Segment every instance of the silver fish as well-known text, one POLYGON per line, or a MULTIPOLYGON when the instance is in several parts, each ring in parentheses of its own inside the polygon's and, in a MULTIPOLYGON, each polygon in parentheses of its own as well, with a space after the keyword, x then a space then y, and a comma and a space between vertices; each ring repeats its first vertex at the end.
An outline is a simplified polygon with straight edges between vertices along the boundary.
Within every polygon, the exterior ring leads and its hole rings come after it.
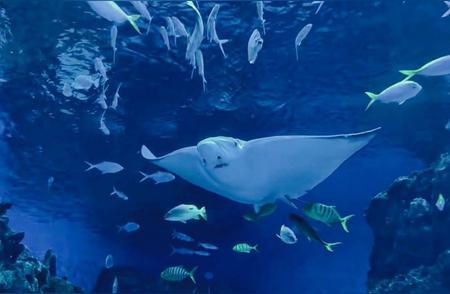
POLYGON ((175 177, 173 174, 167 172, 163 172, 159 171, 152 174, 147 174, 141 171, 140 172, 143 177, 140 181, 141 182, 143 182, 148 179, 152 179, 156 185, 157 184, 164 183, 172 181, 176 178, 175 177))
POLYGON ((106 90, 107 90, 109 86, 106 86, 106 88, 103 84, 103 88, 101 93, 100 94, 99 98, 97 98, 95 102, 97 102, 103 110, 106 110, 108 107, 106 101, 107 99, 106 94, 106 90))
POLYGON ((106 67, 104 65, 102 59, 101 59, 98 57, 97 56, 94 60, 94 66, 96 71, 100 73, 103 79, 103 82, 106 82, 108 80, 106 67))
POLYGON ((173 36, 174 38, 174 43, 176 47, 176 36, 175 29, 173 21, 171 17, 165 17, 167 29, 168 36, 173 36))
POLYGON ((258 56, 259 51, 262 49, 263 44, 263 40, 258 30, 256 29, 255 29, 249 39, 248 44, 248 60, 250 64, 254 64, 258 56))
POLYGON ((159 29, 159 31, 163 40, 164 44, 167 48, 169 50, 171 50, 170 45, 168 34, 168 33, 167 29, 163 26, 162 25, 159 29))
POLYGON ((114 294, 118 292, 118 279, 116 275, 114 278, 114 279, 112 287, 112 293, 114 294))
POLYGON ((177 248, 172 246, 171 248, 172 248, 171 256, 176 254, 181 255, 194 255, 195 253, 195 251, 191 249, 185 248, 177 248))
POLYGON ((195 252, 194 250, 194 255, 203 256, 210 256, 210 252, 198 250, 196 250, 195 252))
POLYGON ((174 230, 172 234, 172 239, 175 239, 187 242, 194 242, 195 240, 191 237, 188 235, 174 230))
POLYGON ((114 185, 113 187, 113 191, 109 194, 112 196, 114 196, 114 195, 123 200, 127 200, 129 199, 127 195, 123 192, 116 189, 114 185))
POLYGON ((100 125, 99 129, 101 130, 104 135, 108 136, 110 135, 110 131, 108 127, 106 126, 105 121, 104 114, 105 116, 106 111, 106 109, 102 114, 100 120, 100 125))
POLYGON ((136 223, 132 222, 129 222, 124 225, 120 226, 118 226, 118 230, 119 232, 124 231, 128 233, 136 231, 140 229, 140 225, 136 223))
POLYGON ((222 53, 225 58, 227 57, 225 53, 223 48, 223 44, 228 42, 229 40, 228 39, 224 39, 222 40, 218 37, 216 29, 216 20, 218 12, 220 8, 220 4, 215 4, 211 11, 207 20, 207 24, 206 31, 207 38, 210 43, 213 42, 217 43, 222 53))
POLYGON ((116 43, 118 32, 117 26, 115 25, 114 24, 111 28, 110 33, 111 42, 111 46, 113 50, 113 64, 115 64, 116 56, 117 46, 116 48, 116 43))
POLYGON ((203 55, 200 49, 198 49, 195 53, 195 57, 196 65, 198 72, 199 75, 202 79, 203 90, 206 91, 206 84, 207 82, 205 78, 204 68, 204 64, 203 55))
POLYGON ((299 48, 302 42, 307 36, 309 33, 312 27, 312 24, 307 24, 301 29, 297 35, 295 40, 295 44, 296 56, 297 60, 299 60, 298 52, 298 48, 299 48))
POLYGON ((113 100, 110 106, 110 108, 114 109, 115 111, 118 105, 118 101, 120 97, 119 92, 122 85, 122 84, 121 82, 118 86, 118 87, 114 95, 113 100))
POLYGON ((198 245, 199 246, 205 249, 210 250, 218 250, 219 248, 215 245, 207 243, 203 243, 199 242, 198 245))
POLYGON ((193 31, 188 40, 188 42, 186 52, 186 58, 189 62, 191 66, 195 68, 196 64, 195 60, 196 56, 196 51, 199 49, 204 37, 204 27, 202 18, 200 13, 192 1, 187 1, 187 5, 193 9, 196 14, 196 24, 193 31))
POLYGON ((184 37, 188 38, 189 36, 189 35, 184 25, 177 17, 173 16, 172 17, 172 21, 174 25, 175 35, 177 37, 184 37))
POLYGON ((143 1, 130 1, 131 3, 134 7, 139 13, 142 17, 148 21, 147 29, 146 34, 148 34, 150 29, 150 26, 152 21, 152 17, 143 1))
POLYGON ((117 173, 123 170, 123 168, 120 164, 113 162, 105 161, 95 164, 85 161, 85 162, 89 167, 84 171, 89 171, 93 169, 97 169, 98 170, 103 174, 117 173))
POLYGON ((105 268, 109 269, 113 267, 114 266, 114 262, 113 257, 112 255, 107 255, 105 259, 105 268))

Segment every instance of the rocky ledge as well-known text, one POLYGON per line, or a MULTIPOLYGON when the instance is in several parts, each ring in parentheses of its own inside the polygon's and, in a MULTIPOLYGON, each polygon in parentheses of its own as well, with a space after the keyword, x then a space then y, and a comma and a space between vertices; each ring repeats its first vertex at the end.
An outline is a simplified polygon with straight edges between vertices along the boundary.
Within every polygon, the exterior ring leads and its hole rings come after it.
POLYGON ((21 243, 25 235, 24 233, 17 233, 12 231, 8 226, 9 220, 5 215, 8 209, 12 207, 10 203, 0 203, 0 292, 15 293, 68 293, 81 292, 81 289, 73 285, 65 278, 57 277, 56 272, 56 258, 51 250, 47 251, 42 262, 33 257, 28 249, 21 243))
POLYGON ((378 194, 371 201, 366 213, 366 219, 373 232, 374 238, 374 243, 370 259, 370 269, 368 275, 368 293, 450 293, 450 154, 443 154, 440 159, 425 170, 415 172, 408 176, 399 178, 384 192, 378 194), (435 205, 439 194, 443 195, 448 202, 442 211, 435 205))

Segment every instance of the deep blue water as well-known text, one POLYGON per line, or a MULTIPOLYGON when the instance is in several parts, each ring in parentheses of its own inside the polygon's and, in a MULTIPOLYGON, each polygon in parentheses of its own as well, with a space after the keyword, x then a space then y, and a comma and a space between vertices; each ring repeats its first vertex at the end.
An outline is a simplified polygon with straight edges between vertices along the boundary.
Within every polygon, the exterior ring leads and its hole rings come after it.
MULTIPOLYGON (((449 133, 443 128, 450 117, 449 81, 447 77, 417 78, 424 89, 417 97, 400 106, 375 103, 372 109, 364 113, 368 100, 363 91, 378 92, 403 78, 397 70, 413 68, 450 52, 450 18, 441 18, 447 7, 440 1, 401 0, 365 1, 326 1, 317 15, 301 1, 281 1, 265 2, 266 33, 263 47, 254 65, 247 62, 247 41, 254 28, 260 28, 254 2, 221 2, 217 25, 218 37, 232 39, 224 47, 229 57, 225 60, 216 45, 203 41, 207 89, 205 93, 197 75, 191 80, 191 70, 184 58, 186 42, 180 38, 177 47, 168 53, 158 32, 166 16, 178 16, 192 31, 195 14, 182 2, 149 1, 149 10, 154 17, 149 35, 137 36, 128 24, 119 27, 117 62, 111 69, 112 51, 109 45, 109 22, 96 16, 86 3, 77 1, 0 1, 0 9, 4 12, 0 26, 0 78, 7 80, 0 84, 1 155, 0 190, 2 198, 15 203, 10 215, 12 228, 26 231, 25 244, 38 256, 43 256, 46 249, 53 248, 58 257, 59 272, 90 291, 108 253, 114 254, 116 265, 136 266, 156 278, 166 266, 184 264, 188 269, 198 264, 198 289, 205 292, 209 283, 202 278, 206 270, 215 273, 211 289, 217 286, 233 292, 284 293, 295 291, 306 293, 364 293, 372 240, 363 213, 372 196, 384 189, 397 177, 423 167, 449 146, 449 133), (222 135, 245 139, 286 134, 305 134, 324 135, 361 131, 382 126, 377 138, 302 199, 336 205, 343 214, 353 213, 357 216, 350 221, 350 235, 338 228, 315 224, 325 240, 344 242, 331 254, 316 243, 301 238, 295 246, 284 245, 275 236, 293 208, 280 203, 275 214, 253 224, 240 217, 252 208, 204 191, 178 178, 173 182, 156 186, 148 182, 139 185, 139 170, 150 172, 159 170, 140 157, 140 145, 147 144, 157 156, 191 145, 206 137, 222 135), (118 84, 123 83, 118 111, 108 111, 106 122, 112 133, 105 137, 98 129, 98 121, 102 111, 94 101, 100 90, 84 91, 78 98, 62 96, 63 85, 80 74, 94 72, 94 57, 103 57, 110 78, 107 96, 111 98, 118 84), (209 257, 170 256, 171 232, 175 228, 200 240, 217 244, 221 249, 209 257), (162 220, 165 211, 182 202, 208 207, 208 223, 173 224, 162 220), (85 160, 96 162, 107 160, 121 163, 126 171, 113 175, 101 176, 97 173, 85 173, 85 160), (312 22, 313 28, 300 49, 300 62, 295 61, 294 40, 299 29, 312 22), (259 244, 260 254, 236 255, 230 248, 241 240, 259 244), (116 226, 128 221, 140 222, 142 230, 130 235, 117 235, 116 226), (114 184, 131 198, 125 203, 109 196, 114 184), (55 177, 54 186, 48 191, 47 178, 55 177), (60 109, 70 110, 74 115, 61 114, 60 109)), ((213 2, 198 1, 205 24, 213 2)), ((121 1, 120 6, 132 11, 130 4, 121 1)))

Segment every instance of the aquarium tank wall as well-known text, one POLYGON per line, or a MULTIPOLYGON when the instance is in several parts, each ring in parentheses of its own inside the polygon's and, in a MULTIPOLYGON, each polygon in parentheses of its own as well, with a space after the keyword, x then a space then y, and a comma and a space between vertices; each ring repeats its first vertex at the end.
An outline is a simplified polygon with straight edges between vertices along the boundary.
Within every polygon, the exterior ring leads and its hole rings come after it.
POLYGON ((7 293, 326 293, 450 293, 450 153, 450 1, 433 0, 217 1, 85 1, 0 0, 0 292, 7 293))

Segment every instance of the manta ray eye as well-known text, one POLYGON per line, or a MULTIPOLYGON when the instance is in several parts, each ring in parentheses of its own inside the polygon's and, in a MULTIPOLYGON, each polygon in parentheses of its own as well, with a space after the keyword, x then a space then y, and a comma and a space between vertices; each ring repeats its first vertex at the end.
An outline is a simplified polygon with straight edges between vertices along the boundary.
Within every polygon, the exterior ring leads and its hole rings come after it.
POLYGON ((221 156, 217 156, 217 160, 221 160, 223 158, 221 156))
POLYGON ((238 144, 235 140, 234 145, 236 147, 238 147, 238 144))
POLYGON ((206 159, 202 159, 203 164, 206 165, 206 159))

